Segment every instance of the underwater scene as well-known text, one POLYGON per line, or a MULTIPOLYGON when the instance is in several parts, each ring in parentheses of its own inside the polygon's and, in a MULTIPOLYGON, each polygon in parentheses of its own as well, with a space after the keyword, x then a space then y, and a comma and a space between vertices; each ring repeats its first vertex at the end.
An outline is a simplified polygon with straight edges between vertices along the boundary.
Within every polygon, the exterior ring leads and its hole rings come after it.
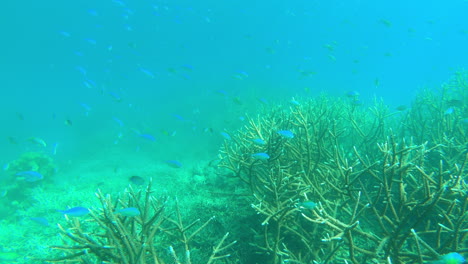
POLYGON ((2 34, 0 68, 0 264, 50 263, 169 264, 426 264, 463 264, 468 257, 468 27, 468 0, 437 1, 293 0, 251 1, 127 0, 31 1, 2 1, 0 24, 2 34))

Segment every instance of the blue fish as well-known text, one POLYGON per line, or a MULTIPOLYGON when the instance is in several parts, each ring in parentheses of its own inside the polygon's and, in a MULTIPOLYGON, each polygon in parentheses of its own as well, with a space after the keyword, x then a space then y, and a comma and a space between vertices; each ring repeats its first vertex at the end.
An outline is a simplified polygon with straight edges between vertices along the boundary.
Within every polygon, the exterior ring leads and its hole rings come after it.
POLYGON ((145 184, 145 179, 139 176, 131 176, 129 179, 130 182, 136 185, 140 185, 140 186, 145 184))
POLYGON ((258 145, 266 145, 266 143, 263 139, 259 138, 255 138, 257 139, 252 139, 252 142, 258 145))
POLYGON ((351 102, 353 106, 362 106, 363 104, 364 103, 360 100, 354 100, 351 102))
POLYGON ((317 203, 310 201, 303 201, 305 202, 298 203, 297 206, 301 208, 308 209, 314 209, 317 205, 317 203))
POLYGON ((250 156, 253 158, 259 160, 267 160, 271 157, 266 153, 255 153, 250 156))
POLYGON ((454 112, 454 108, 451 107, 447 109, 444 113, 445 115, 449 115, 453 113, 454 112))
POLYGON ((192 65, 188 64, 184 64, 180 66, 185 70, 189 71, 193 71, 194 69, 194 67, 192 65))
POLYGON ((290 100, 290 104, 294 106, 299 106, 300 104, 298 101, 293 98, 293 99, 290 100))
POLYGON ((348 91, 345 95, 349 98, 355 98, 359 96, 359 92, 355 91, 348 91))
POLYGON ((430 264, 461 264, 466 263, 466 261, 462 255, 456 252, 452 252, 442 256, 437 260, 436 261, 428 262, 430 264))
POLYGON ((140 67, 139 66, 139 70, 143 73, 149 77, 153 79, 156 77, 154 73, 147 69, 140 67))
POLYGON ((267 105, 268 104, 268 100, 266 98, 260 97, 262 98, 257 98, 258 101, 263 104, 267 105))
POLYGON ((120 209, 114 212, 116 213, 124 216, 131 217, 137 216, 141 214, 139 210, 137 208, 133 207, 130 207, 126 208, 120 209))
POLYGON ((228 95, 227 91, 223 90, 216 90, 215 92, 220 95, 225 96, 227 97, 228 95))
POLYGON ((282 137, 287 139, 291 139, 294 138, 294 133, 292 131, 288 130, 280 130, 276 132, 282 137))
POLYGON ((139 136, 145 139, 152 141, 156 141, 156 138, 153 136, 149 134, 139 134, 139 136))
POLYGON ((121 102, 122 101, 122 97, 118 94, 114 92, 110 91, 112 92, 107 93, 117 102, 121 102))
POLYGON ((125 126, 124 125, 123 121, 116 117, 112 117, 113 120, 121 127, 125 126))
POLYGON ((27 182, 34 182, 42 180, 44 178, 42 174, 36 171, 23 171, 15 174, 15 176, 16 176, 23 179, 27 182))
POLYGON ((176 114, 171 115, 176 118, 176 119, 181 121, 185 121, 185 118, 180 115, 176 114))
POLYGON ((232 138, 231 137, 228 133, 224 132, 220 132, 221 136, 225 139, 227 140, 231 140, 232 138))
POLYGON ((180 161, 174 160, 166 160, 165 163, 171 167, 174 168, 180 168, 182 167, 182 163, 178 162, 180 161))
POLYGON ((75 207, 65 210, 57 210, 57 212, 61 212, 60 213, 75 217, 78 217, 86 215, 89 213, 89 209, 82 207, 75 207))

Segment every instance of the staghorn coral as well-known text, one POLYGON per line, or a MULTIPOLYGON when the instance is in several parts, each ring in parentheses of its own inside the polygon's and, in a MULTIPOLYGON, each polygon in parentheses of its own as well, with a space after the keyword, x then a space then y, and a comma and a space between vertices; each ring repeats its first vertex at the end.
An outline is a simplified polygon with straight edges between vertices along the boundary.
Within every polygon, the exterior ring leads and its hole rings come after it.
MULTIPOLYGON (((59 255, 46 260, 47 262, 62 263, 104 263, 135 264, 151 263, 158 264, 168 263, 187 264, 193 263, 192 244, 199 239, 199 235, 210 223, 215 218, 213 217, 200 224, 200 219, 187 224, 183 221, 178 203, 175 204, 175 212, 167 213, 167 198, 157 199, 151 195, 151 181, 146 189, 137 191, 130 187, 123 196, 115 200, 109 195, 103 195, 99 190, 96 194, 101 204, 101 208, 90 210, 90 219, 83 220, 79 218, 67 217, 67 226, 59 225, 60 232, 63 237, 64 245, 56 245, 51 247, 62 251, 59 255), (119 213, 119 208, 128 208, 130 207, 137 208, 140 214, 135 216, 126 216, 119 213)), ((231 263, 229 259, 230 254, 225 253, 236 241, 229 243, 225 243, 229 234, 227 232, 206 256, 198 256, 196 263, 203 263, 212 264, 221 260, 225 263, 231 263)))
POLYGON ((466 132, 460 121, 462 115, 447 116, 443 107, 437 108, 436 114, 427 114, 425 109, 430 105, 443 104, 436 100, 447 101, 444 97, 431 96, 422 101, 418 99, 408 113, 391 113, 383 103, 379 102, 366 110, 344 101, 332 101, 324 96, 289 107, 279 106, 254 119, 248 119, 248 124, 229 140, 226 140, 220 152, 221 166, 233 172, 236 177, 247 185, 255 199, 251 207, 264 217, 256 231, 259 239, 252 244, 261 252, 270 256, 270 263, 422 263, 450 252, 468 252, 467 238, 468 226, 468 206, 466 132), (312 201, 319 204, 314 208, 305 208, 300 206, 303 201, 312 201), (282 130, 288 130, 294 134, 294 138, 286 138, 277 133, 282 130), (266 153, 269 158, 257 159, 255 153, 266 153), (265 144, 255 144, 261 138, 265 144), (418 131, 423 126, 425 131, 418 131))

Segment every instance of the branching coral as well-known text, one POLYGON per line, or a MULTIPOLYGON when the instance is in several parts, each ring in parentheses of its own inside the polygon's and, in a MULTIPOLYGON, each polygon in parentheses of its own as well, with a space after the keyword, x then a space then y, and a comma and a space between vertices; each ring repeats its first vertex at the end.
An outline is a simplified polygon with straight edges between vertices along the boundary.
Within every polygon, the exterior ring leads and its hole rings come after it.
MULTIPOLYGON (((173 263, 188 264, 192 263, 191 245, 197 238, 199 233, 209 224, 212 219, 208 220, 196 228, 200 221, 199 219, 187 225, 183 223, 179 207, 176 202, 176 218, 172 219, 167 212, 167 199, 157 199, 151 195, 151 182, 145 190, 136 191, 130 187, 124 196, 115 200, 109 195, 103 195, 99 190, 96 195, 101 204, 101 208, 90 210, 91 219, 83 220, 79 218, 67 217, 67 226, 58 225, 66 245, 57 245, 52 247, 61 250, 63 254, 47 261, 65 263, 94 263, 98 261, 104 263, 135 264, 152 263, 156 264, 173 263), (136 208, 139 213, 135 215, 122 214, 119 208, 136 208), (183 258, 178 256, 175 249, 181 249, 183 258)), ((228 234, 226 234, 207 257, 205 263, 212 264, 219 260, 225 260, 225 263, 229 263, 227 249, 236 242, 226 243, 228 234)))
MULTIPOLYGON (((271 263, 282 263, 286 261, 293 263, 335 263, 339 260, 350 263, 421 263, 452 251, 467 252, 468 209, 466 173, 467 155, 465 150, 466 133, 434 126, 412 138, 411 131, 435 116, 419 113, 420 118, 415 120, 411 117, 418 108, 418 100, 407 117, 402 113, 389 113, 388 108, 379 102, 369 109, 361 109, 342 101, 331 102, 325 96, 290 107, 278 107, 260 117, 252 120, 230 140, 226 140, 220 154, 222 161, 220 166, 231 170, 239 179, 247 184, 256 200, 251 206, 265 219, 261 222, 262 230, 256 230, 264 239, 255 242, 256 247, 271 256, 271 263), (300 206, 309 201, 317 203, 316 207, 300 206), (280 131, 290 131, 294 136, 284 137, 280 131), (443 136, 437 135, 442 128, 443 136), (258 158, 258 153, 263 153, 262 158, 258 158), (403 126, 398 124, 403 120, 403 126)), ((438 115, 439 120, 448 118, 443 115, 438 115)))

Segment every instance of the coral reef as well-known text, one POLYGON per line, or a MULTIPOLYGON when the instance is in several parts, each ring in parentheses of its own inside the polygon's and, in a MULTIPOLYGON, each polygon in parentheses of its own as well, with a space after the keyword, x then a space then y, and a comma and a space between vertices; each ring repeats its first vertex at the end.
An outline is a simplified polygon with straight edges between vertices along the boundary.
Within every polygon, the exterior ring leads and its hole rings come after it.
POLYGON ((225 142, 220 152, 220 166, 229 170, 247 186, 255 199, 251 207, 263 217, 256 230, 258 239, 252 243, 261 253, 270 256, 268 263, 424 263, 451 252, 468 252, 467 238, 468 226, 467 146, 468 138, 466 120, 468 103, 466 73, 459 73, 463 77, 458 76, 450 85, 445 85, 441 96, 427 91, 420 95, 409 110, 392 112, 383 103, 376 101, 374 106, 367 108, 345 101, 334 101, 324 96, 288 106, 279 106, 248 120, 248 124, 225 142))
POLYGON ((228 232, 224 235, 209 253, 197 251, 200 255, 194 256, 192 247, 193 243, 203 244, 200 238, 200 234, 212 221, 214 217, 202 222, 198 219, 188 224, 184 223, 177 200, 174 205, 175 211, 167 212, 168 203, 167 198, 156 199, 152 196, 151 181, 146 189, 136 191, 130 187, 123 196, 115 200, 109 195, 103 195, 99 190, 96 194, 101 204, 101 208, 90 209, 90 219, 74 217, 67 217, 67 227, 59 224, 60 232, 64 239, 64 245, 51 246, 63 252, 52 258, 48 259, 47 262, 64 263, 95 263, 100 262, 125 264, 148 263, 204 263, 211 264, 221 260, 229 264, 227 249, 237 242, 227 242, 228 232))
POLYGON ((57 166, 53 159, 49 156, 43 153, 39 152, 27 152, 22 154, 19 158, 9 163, 8 170, 14 174, 23 171, 36 171, 42 174, 46 180, 50 177, 54 175, 57 170, 57 166))

